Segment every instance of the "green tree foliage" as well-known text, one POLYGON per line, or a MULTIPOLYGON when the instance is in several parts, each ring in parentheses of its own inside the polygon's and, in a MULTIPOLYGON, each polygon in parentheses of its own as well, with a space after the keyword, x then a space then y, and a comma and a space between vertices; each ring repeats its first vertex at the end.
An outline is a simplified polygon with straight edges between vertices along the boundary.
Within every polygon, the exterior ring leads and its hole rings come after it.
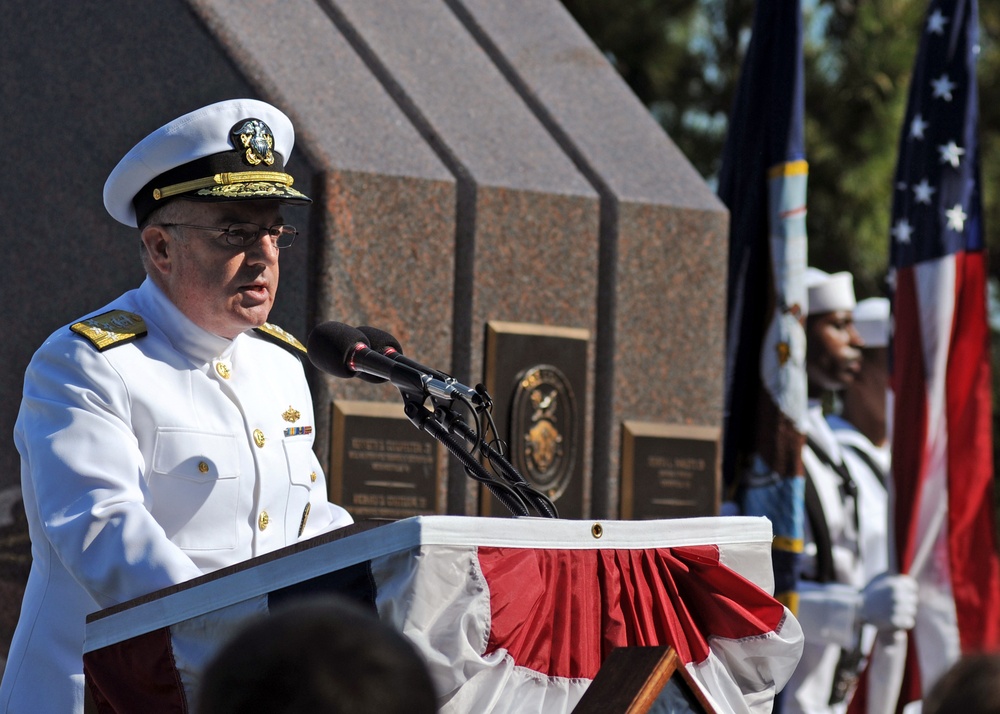
MULTIPOLYGON (((860 298, 882 293, 887 269, 892 188, 902 119, 926 5, 923 0, 803 0, 807 158, 810 166, 807 221, 810 263, 831 271, 845 269, 854 273, 860 298)), ((752 22, 753 0, 564 0, 565 6, 614 63, 638 97, 644 101, 699 172, 711 182, 719 170, 728 117, 752 22)), ((994 251, 1000 244, 1000 81, 1000 3, 981 1, 980 118, 987 242, 994 251)))
POLYGON ((909 78, 915 60, 917 32, 924 13, 922 3, 900 0, 879 0, 817 7, 812 17, 813 25, 826 24, 826 31, 810 39, 806 47, 806 142, 810 172, 808 233, 810 237, 810 261, 829 270, 847 269, 856 275, 858 292, 863 296, 878 294, 888 261, 889 231, 894 178, 900 132, 907 101, 909 78))

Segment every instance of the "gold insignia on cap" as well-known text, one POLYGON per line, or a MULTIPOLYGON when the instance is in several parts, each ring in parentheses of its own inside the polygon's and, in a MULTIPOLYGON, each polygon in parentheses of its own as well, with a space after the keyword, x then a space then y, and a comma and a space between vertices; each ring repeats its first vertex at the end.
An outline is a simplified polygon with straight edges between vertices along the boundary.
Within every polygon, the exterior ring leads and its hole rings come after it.
POLYGON ((291 406, 282 414, 282 417, 286 422, 293 423, 297 422, 301 418, 301 413, 297 410, 296 410, 291 406))
POLYGON ((122 310, 113 310, 102 314, 73 324, 70 329, 74 332, 86 338, 100 351, 116 345, 124 344, 147 334, 146 324, 140 315, 122 310))
POLYGON ((272 150, 274 145, 273 135, 269 127, 261 120, 253 118, 245 121, 232 129, 233 143, 238 146, 246 149, 244 156, 247 162, 255 166, 261 163, 272 165, 275 160, 272 150))
POLYGON ((307 197, 291 187, 295 179, 287 173, 272 171, 247 171, 243 172, 221 172, 205 178, 192 180, 153 189, 153 198, 158 200, 200 189, 197 195, 229 195, 241 193, 247 193, 253 196, 279 194, 283 197, 307 197), (282 188, 278 188, 273 184, 279 184, 282 188))
POLYGON ((201 196, 211 196, 226 200, 249 199, 308 199, 305 195, 295 189, 283 184, 256 182, 249 183, 238 183, 199 190, 196 195, 201 196))

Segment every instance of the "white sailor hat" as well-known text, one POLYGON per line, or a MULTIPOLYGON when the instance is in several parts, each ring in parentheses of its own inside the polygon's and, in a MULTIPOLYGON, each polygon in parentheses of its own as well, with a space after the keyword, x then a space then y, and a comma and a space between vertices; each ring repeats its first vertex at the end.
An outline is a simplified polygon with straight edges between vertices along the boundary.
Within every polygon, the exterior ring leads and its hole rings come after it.
POLYGON ((845 271, 831 274, 811 267, 806 270, 806 285, 808 292, 808 304, 807 315, 812 315, 838 311, 849 311, 854 309, 856 302, 851 273, 845 271))
POLYGON ((890 312, 891 312, 889 300, 883 297, 873 297, 858 302, 853 312, 854 324, 866 347, 873 348, 888 346, 889 338, 890 312))
POLYGON ((128 152, 109 175, 104 188, 104 204, 113 218, 129 226, 137 226, 156 208, 172 198, 206 201, 222 201, 274 199, 289 203, 310 203, 311 199, 291 186, 295 180, 284 171, 294 143, 294 131, 288 116, 269 104, 253 99, 235 99, 212 104, 175 119, 147 136, 128 152))

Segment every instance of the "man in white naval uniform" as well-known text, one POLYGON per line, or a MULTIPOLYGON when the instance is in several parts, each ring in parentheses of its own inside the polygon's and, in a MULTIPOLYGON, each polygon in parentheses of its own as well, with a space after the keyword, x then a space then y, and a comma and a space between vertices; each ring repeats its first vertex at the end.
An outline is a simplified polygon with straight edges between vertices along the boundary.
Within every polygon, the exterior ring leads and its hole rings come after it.
POLYGON ((862 540, 871 543, 863 560, 867 580, 888 568, 888 550, 880 545, 888 540, 887 528, 888 496, 886 486, 891 460, 887 426, 888 372, 888 351, 890 308, 889 300, 880 296, 859 301, 853 313, 855 326, 863 342, 861 367, 854 380, 843 391, 841 413, 827 415, 827 420, 841 449, 842 454, 864 495, 859 501, 862 540))
POLYGON ((852 277, 848 272, 829 274, 810 268, 807 272, 808 303, 806 360, 810 399, 807 420, 807 445, 802 454, 806 475, 806 526, 805 561, 798 616, 806 639, 802 657, 785 691, 784 711, 811 714, 846 711, 858 672, 878 630, 912 629, 917 605, 916 584, 909 576, 886 574, 888 558, 886 501, 884 489, 868 470, 853 468, 858 464, 846 459, 823 413, 821 398, 827 392, 839 392, 852 382, 859 369, 863 342, 854 325, 852 312, 856 305, 852 277))
POLYGON ((278 283, 278 252, 295 238, 295 230, 281 219, 282 203, 309 201, 283 172, 294 142, 291 123, 278 109, 256 100, 234 100, 207 106, 165 125, 134 147, 112 172, 105 186, 105 205, 115 219, 140 229, 146 281, 107 306, 53 333, 35 354, 28 368, 14 438, 22 459, 22 487, 32 546, 32 565, 0 692, 0 711, 16 714, 84 711, 82 652, 86 614, 351 523, 348 513, 327 501, 324 474, 313 452, 313 407, 301 360, 304 349, 296 339, 266 322, 278 283))

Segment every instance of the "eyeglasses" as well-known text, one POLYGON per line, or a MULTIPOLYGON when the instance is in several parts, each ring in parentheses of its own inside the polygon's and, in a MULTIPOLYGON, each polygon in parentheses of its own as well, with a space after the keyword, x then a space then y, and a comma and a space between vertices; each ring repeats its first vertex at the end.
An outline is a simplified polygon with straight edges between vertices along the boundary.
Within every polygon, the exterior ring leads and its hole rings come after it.
POLYGON ((224 237, 229 245, 242 248, 249 248, 255 244, 262 233, 266 233, 272 237, 277 248, 285 248, 291 246, 298 232, 292 225, 280 224, 266 227, 253 223, 232 223, 227 228, 175 223, 162 223, 161 227, 182 227, 217 232, 224 237))

